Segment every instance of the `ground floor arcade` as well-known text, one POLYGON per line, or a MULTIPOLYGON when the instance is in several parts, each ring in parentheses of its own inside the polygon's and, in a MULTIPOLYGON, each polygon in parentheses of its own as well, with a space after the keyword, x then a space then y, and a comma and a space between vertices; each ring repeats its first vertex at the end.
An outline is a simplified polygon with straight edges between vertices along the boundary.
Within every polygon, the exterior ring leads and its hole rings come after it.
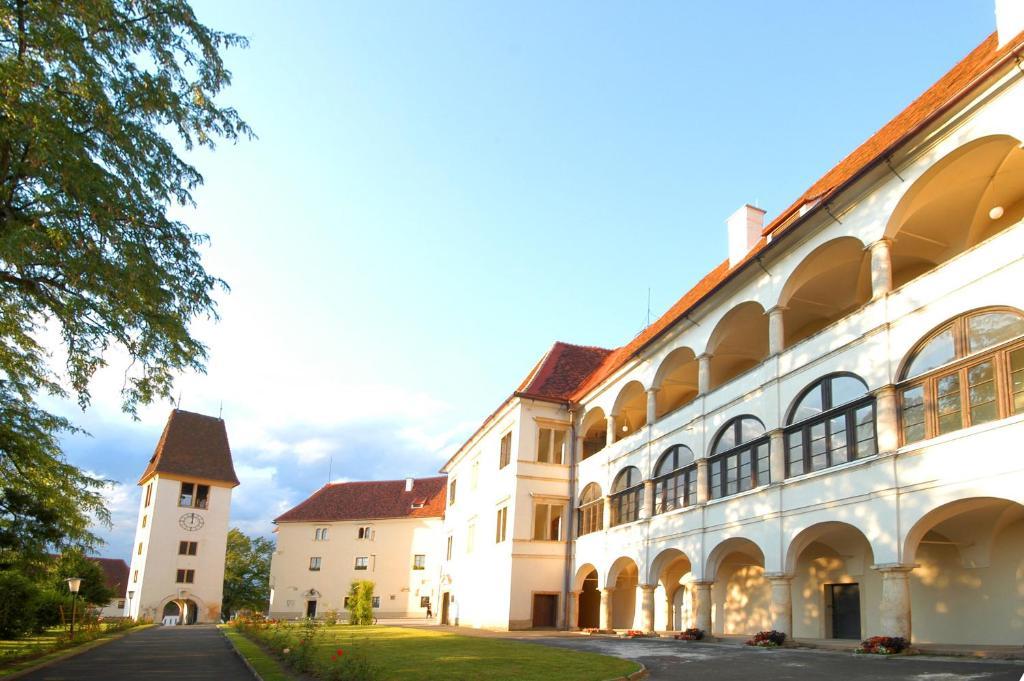
POLYGON ((716 635, 745 635, 776 628, 798 639, 848 638, 857 639, 879 634, 907 637, 918 643, 1017 645, 1024 643, 1024 505, 1006 498, 972 497, 937 505, 899 533, 898 561, 884 547, 887 536, 868 516, 855 521, 828 520, 807 526, 780 547, 768 547, 762 536, 737 534, 716 540, 709 550, 694 550, 693 543, 657 547, 657 551, 577 562, 569 618, 578 628, 672 630, 696 627, 716 635))

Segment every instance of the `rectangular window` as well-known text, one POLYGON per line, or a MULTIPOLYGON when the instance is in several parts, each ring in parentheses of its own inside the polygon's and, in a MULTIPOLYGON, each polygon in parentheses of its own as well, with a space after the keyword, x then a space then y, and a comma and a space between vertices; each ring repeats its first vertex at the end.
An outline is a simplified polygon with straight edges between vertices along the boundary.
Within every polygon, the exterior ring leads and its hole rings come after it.
POLYGON ((179 504, 180 507, 192 507, 194 500, 194 492, 195 484, 188 482, 182 482, 180 487, 179 504))
POLYGON ((961 383, 959 373, 954 373, 939 378, 936 383, 937 391, 938 434, 942 434, 961 429, 963 425, 961 395, 961 383))
POLYGON ((564 505, 558 504, 539 503, 535 507, 533 540, 561 541, 562 516, 564 511, 564 505))
POLYGON ((207 509, 209 502, 209 486, 207 485, 200 484, 196 486, 196 499, 195 508, 207 509))
POLYGON ((915 442, 925 439, 925 425, 924 385, 918 385, 903 390, 901 394, 902 414, 902 426, 904 442, 909 443, 915 442))
POLYGON ((374 608, 379 608, 380 606, 380 597, 378 596, 372 596, 372 600, 371 605, 374 608))
POLYGON ((204 509, 208 508, 209 486, 187 482, 182 482, 181 485, 178 505, 181 507, 192 507, 204 509))
MULTIPOLYGON (((770 445, 766 440, 709 460, 710 480, 710 498, 717 499, 750 490, 770 483, 770 445)), ((825 429, 823 422, 819 431, 812 427, 811 452, 812 471, 816 465, 823 468, 827 465, 825 429), (819 444, 814 447, 815 439, 819 444)))
POLYGON ((148 483, 146 487, 145 494, 145 502, 144 507, 148 508, 150 505, 152 497, 152 483, 148 483))
POLYGON ((510 463, 511 455, 511 445, 512 433, 508 432, 500 439, 499 464, 499 469, 503 469, 510 463))
POLYGON ((309 563, 309 571, 320 571, 321 567, 321 557, 311 557, 309 563))
POLYGON ((141 555, 143 551, 143 544, 144 543, 140 542, 137 547, 137 555, 141 555))
POLYGON ((135 570, 133 573, 133 583, 137 583, 138 581, 138 570, 135 570))
POLYGON ((118 609, 124 609, 125 605, 125 599, 124 601, 123 599, 118 601, 118 606, 117 604, 118 609))
POLYGON ((472 462, 471 469, 471 479, 470 481, 471 489, 476 490, 478 486, 479 470, 479 460, 472 462))
POLYGON ((566 436, 566 431, 558 429, 544 428, 540 428, 538 434, 538 439, 537 462, 560 464, 564 461, 564 452, 566 436))
POLYGON ((994 364, 992 359, 975 365, 967 369, 968 396, 971 426, 996 420, 999 416, 997 401, 994 364))
POLYGON ((453 551, 453 536, 448 536, 447 540, 446 559, 450 561, 452 559, 453 551))
POLYGON ((348 596, 345 596, 343 600, 343 609, 349 609, 349 605, 350 599, 348 596))
POLYGON ((191 569, 177 569, 176 583, 186 583, 190 584, 194 582, 194 578, 195 570, 191 569))
POLYGON ((370 540, 373 538, 372 529, 371 527, 359 527, 357 534, 358 539, 363 540, 370 540))
POLYGON ((141 524, 142 528, 143 528, 147 527, 148 517, 148 515, 143 515, 142 517, 141 524))
POLYGON ((589 502, 579 508, 578 515, 578 523, 579 527, 578 532, 580 536, 603 529, 603 511, 604 499, 598 498, 597 500, 589 502))
POLYGON ((475 533, 476 527, 475 523, 470 523, 467 529, 467 533, 466 552, 471 554, 474 550, 475 546, 475 533))
POLYGON ((425 554, 414 554, 413 569, 415 570, 425 570, 425 554))
POLYGON ((317 541, 323 541, 327 540, 328 528, 324 527, 322 528, 316 528, 314 540, 317 541))
POLYGON ((368 557, 364 556, 355 557, 354 570, 368 570, 368 557))
POLYGON ((449 486, 449 494, 448 505, 451 506, 455 505, 456 496, 457 480, 452 480, 449 486))
POLYGON ((194 541, 179 541, 179 555, 196 555, 198 543, 194 541))
POLYGON ((1009 353, 1010 380, 1011 400, 1011 414, 1024 413, 1024 348, 1020 348, 1009 353))
POLYGON ((495 542, 498 543, 504 542, 506 538, 507 512, 507 507, 502 507, 497 510, 496 519, 496 529, 495 542))

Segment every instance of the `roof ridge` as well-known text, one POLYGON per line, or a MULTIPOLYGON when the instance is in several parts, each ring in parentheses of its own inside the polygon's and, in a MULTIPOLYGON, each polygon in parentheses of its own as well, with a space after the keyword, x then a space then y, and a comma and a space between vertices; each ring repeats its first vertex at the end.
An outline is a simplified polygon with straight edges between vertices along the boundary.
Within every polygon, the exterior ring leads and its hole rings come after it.
MULTIPOLYGON (((397 479, 369 480, 356 480, 340 482, 329 482, 322 486, 320 489, 332 486, 366 484, 399 483, 403 483, 410 478, 401 478, 397 479)), ((410 476, 412 480, 434 480, 448 477, 444 475, 433 475, 431 476, 418 477, 410 476)))

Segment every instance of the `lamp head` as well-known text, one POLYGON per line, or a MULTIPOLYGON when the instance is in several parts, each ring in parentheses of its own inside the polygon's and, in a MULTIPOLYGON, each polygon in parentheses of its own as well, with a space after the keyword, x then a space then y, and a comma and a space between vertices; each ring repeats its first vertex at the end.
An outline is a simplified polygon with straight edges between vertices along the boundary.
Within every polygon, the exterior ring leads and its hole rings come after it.
POLYGON ((127 593, 128 598, 131 599, 134 597, 135 591, 133 590, 129 590, 127 593))
POLYGON ((81 586, 82 578, 78 577, 70 577, 66 579, 70 593, 78 594, 81 586))

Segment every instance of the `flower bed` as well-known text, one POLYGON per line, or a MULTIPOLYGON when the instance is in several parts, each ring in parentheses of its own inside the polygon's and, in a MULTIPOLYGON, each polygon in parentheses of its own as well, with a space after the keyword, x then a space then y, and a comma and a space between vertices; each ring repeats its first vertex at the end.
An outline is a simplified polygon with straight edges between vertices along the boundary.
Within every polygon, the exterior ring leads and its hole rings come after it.
POLYGON ((704 631, 698 628, 689 628, 672 637, 677 640, 694 641, 699 641, 703 639, 705 635, 704 631))
POLYGON ((238 618, 231 622, 232 626, 259 644, 268 652, 294 671, 330 681, 370 681, 379 678, 379 671, 366 653, 358 649, 349 651, 338 646, 326 660, 317 650, 328 644, 323 634, 323 625, 311 620, 306 620, 298 624, 288 624, 260 618, 238 618))
POLYGON ((620 634, 621 637, 630 639, 657 636, 653 633, 646 633, 640 630, 630 629, 620 634))
POLYGON ((885 655, 898 654, 903 652, 910 646, 906 638, 898 637, 875 636, 864 640, 855 652, 865 654, 874 654, 885 655))
POLYGON ((786 639, 786 634, 775 630, 758 632, 754 637, 746 641, 746 645, 751 646, 770 648, 782 646, 786 639))

